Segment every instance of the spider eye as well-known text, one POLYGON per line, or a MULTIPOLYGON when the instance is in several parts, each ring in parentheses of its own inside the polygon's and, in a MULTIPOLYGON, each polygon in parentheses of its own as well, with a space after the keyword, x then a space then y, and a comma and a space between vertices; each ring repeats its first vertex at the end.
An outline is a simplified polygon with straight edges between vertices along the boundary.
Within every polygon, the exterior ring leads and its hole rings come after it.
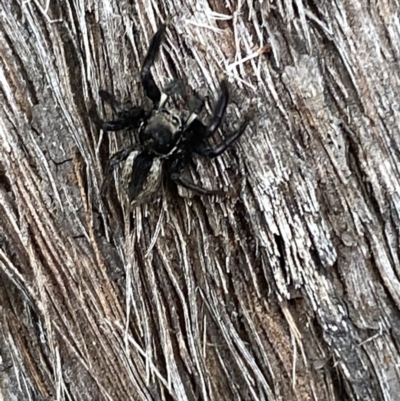
POLYGON ((172 122, 175 126, 179 126, 180 125, 180 121, 177 117, 173 116, 175 117, 172 117, 172 122))
POLYGON ((161 110, 163 114, 168 115, 170 115, 170 113, 167 109, 163 109, 161 110))

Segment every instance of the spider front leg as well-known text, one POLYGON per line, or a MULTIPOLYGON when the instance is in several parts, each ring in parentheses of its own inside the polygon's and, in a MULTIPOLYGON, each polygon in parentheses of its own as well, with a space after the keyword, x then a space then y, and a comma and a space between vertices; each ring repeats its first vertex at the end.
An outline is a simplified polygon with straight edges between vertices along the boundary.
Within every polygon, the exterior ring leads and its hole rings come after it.
POLYGON ((196 96, 189 100, 189 106, 190 114, 189 114, 185 124, 187 129, 193 130, 193 128, 197 131, 199 131, 198 127, 197 130, 196 128, 196 124, 200 123, 202 132, 206 129, 204 125, 197 119, 198 116, 201 112, 204 106, 204 99, 196 96), (194 124, 194 125, 192 128, 192 124, 194 124))
POLYGON ((197 117, 203 107, 204 103, 204 99, 194 99, 191 112, 186 122, 187 129, 185 130, 194 132, 196 137, 200 139, 204 139, 208 138, 213 135, 220 125, 223 117, 226 111, 227 105, 229 101, 229 93, 227 84, 225 79, 222 79, 220 82, 221 93, 219 97, 216 105, 214 108, 213 115, 209 124, 206 127, 197 117))
POLYGON ((159 49, 167 27, 164 23, 158 30, 151 40, 149 48, 142 67, 141 74, 141 78, 144 91, 147 97, 153 102, 154 108, 158 107, 161 97, 161 93, 155 82, 152 74, 151 69, 159 52, 159 49))

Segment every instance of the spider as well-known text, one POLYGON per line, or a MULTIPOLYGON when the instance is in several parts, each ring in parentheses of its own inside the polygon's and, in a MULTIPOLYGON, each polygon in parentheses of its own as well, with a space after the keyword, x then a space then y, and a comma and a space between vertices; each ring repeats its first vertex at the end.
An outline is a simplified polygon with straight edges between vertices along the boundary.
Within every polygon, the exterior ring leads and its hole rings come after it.
POLYGON ((169 95, 173 90, 173 85, 161 92, 154 80, 151 70, 159 51, 167 26, 162 24, 152 39, 141 69, 141 80, 145 95, 153 102, 153 107, 150 111, 138 106, 125 110, 112 94, 103 90, 98 92, 102 100, 109 103, 116 116, 114 121, 101 122, 103 131, 134 130, 136 143, 114 154, 108 161, 101 191, 103 196, 108 188, 114 168, 120 163, 126 161, 122 170, 121 185, 126 191, 130 204, 145 202, 161 187, 164 172, 175 183, 200 195, 219 195, 221 191, 204 188, 183 177, 182 173, 187 165, 191 163, 194 154, 213 158, 219 156, 235 141, 242 135, 251 119, 251 114, 247 115, 238 129, 223 140, 219 145, 214 148, 207 143, 207 139, 216 132, 226 111, 229 98, 228 86, 225 79, 220 80, 220 95, 208 125, 203 124, 197 117, 203 106, 203 101, 193 102, 192 109, 184 113, 172 108, 165 107, 169 95))

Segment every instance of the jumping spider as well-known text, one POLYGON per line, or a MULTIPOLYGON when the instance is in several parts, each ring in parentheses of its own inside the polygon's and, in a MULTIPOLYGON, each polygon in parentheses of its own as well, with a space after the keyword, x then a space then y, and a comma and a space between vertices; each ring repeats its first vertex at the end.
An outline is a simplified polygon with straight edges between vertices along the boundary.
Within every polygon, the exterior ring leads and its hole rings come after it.
POLYGON ((130 203, 138 203, 146 201, 153 194, 157 191, 161 184, 164 172, 177 184, 201 195, 221 194, 221 191, 206 189, 183 177, 182 173, 184 169, 191 161, 194 153, 212 158, 220 155, 235 141, 242 135, 251 119, 250 114, 246 115, 245 119, 237 130, 226 138, 217 146, 213 149, 207 142, 207 138, 211 137, 217 130, 226 111, 229 97, 228 88, 225 79, 220 80, 220 88, 221 92, 213 113, 211 120, 208 125, 204 125, 197 117, 203 106, 203 101, 199 102, 187 112, 183 113, 173 108, 165 108, 168 97, 167 90, 161 91, 157 86, 150 70, 157 56, 167 26, 162 24, 152 39, 141 70, 141 79, 145 94, 153 102, 153 108, 149 111, 139 107, 124 109, 111 93, 101 90, 99 94, 102 100, 109 103, 116 115, 116 119, 112 121, 102 122, 102 130, 107 131, 116 131, 130 129, 135 131, 136 144, 128 147, 114 154, 108 161, 104 181, 102 187, 102 194, 106 193, 114 168, 120 163, 125 161, 121 179, 121 186, 126 189, 128 198, 130 203))

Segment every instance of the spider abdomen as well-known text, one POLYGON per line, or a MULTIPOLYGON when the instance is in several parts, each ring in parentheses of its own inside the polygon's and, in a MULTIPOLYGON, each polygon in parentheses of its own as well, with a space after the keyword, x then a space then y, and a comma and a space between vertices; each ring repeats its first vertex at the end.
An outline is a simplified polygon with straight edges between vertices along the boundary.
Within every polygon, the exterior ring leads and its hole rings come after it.
POLYGON ((161 185, 163 176, 161 160, 146 152, 133 151, 127 159, 122 172, 121 184, 126 196, 128 197, 129 203, 133 203, 138 204, 149 201, 153 194, 158 192, 161 185))

